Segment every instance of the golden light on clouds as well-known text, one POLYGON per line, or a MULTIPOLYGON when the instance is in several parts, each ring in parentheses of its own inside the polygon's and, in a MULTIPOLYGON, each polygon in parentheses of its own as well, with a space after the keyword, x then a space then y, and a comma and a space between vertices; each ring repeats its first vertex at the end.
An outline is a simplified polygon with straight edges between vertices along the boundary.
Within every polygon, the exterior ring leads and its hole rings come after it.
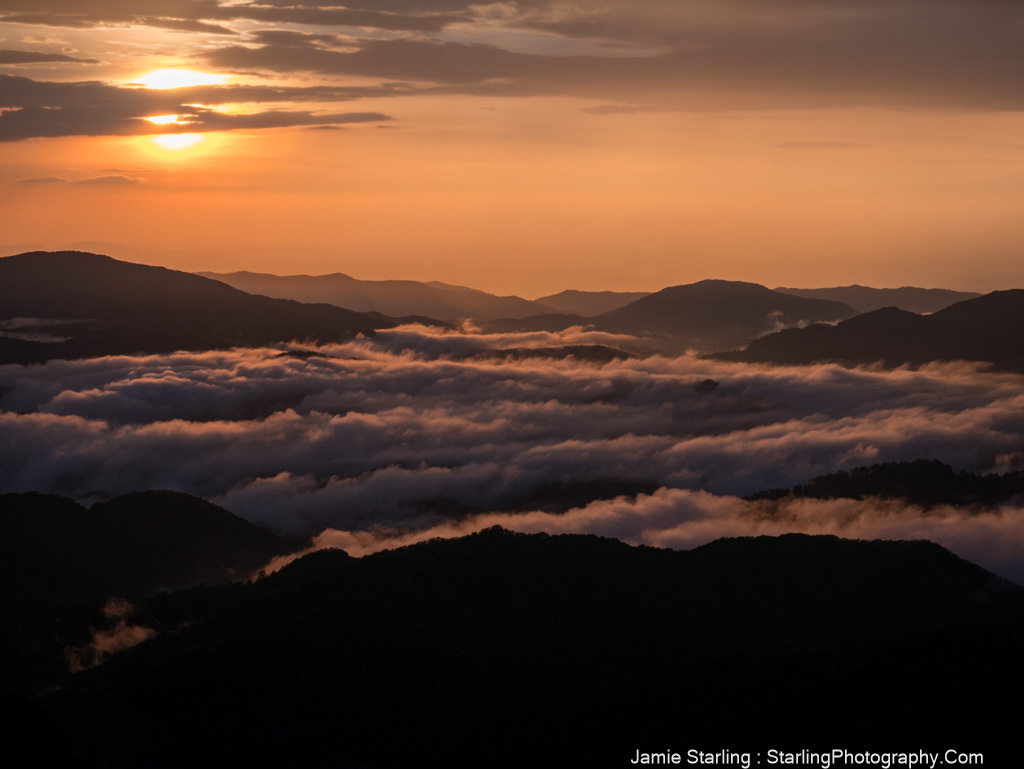
POLYGON ((157 125, 184 124, 184 121, 180 120, 180 116, 176 114, 171 114, 165 115, 147 117, 146 120, 157 125))
POLYGON ((160 90, 205 85, 221 85, 227 80, 227 76, 200 72, 186 69, 166 68, 152 71, 140 77, 133 79, 133 83, 140 84, 148 88, 160 90))

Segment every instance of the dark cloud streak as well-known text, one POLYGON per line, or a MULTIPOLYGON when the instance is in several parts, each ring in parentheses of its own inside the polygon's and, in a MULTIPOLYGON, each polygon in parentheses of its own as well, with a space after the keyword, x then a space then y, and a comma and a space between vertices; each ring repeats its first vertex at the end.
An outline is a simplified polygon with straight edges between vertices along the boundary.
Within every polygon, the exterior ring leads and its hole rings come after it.
POLYGON ((389 116, 375 112, 363 112, 318 114, 306 111, 271 110, 247 114, 229 114, 188 105, 195 104, 211 105, 249 103, 345 101, 370 97, 387 97, 409 93, 410 89, 400 84, 351 88, 313 87, 285 88, 266 86, 202 86, 163 90, 118 86, 97 82, 44 82, 0 74, 0 106, 6 110, 0 113, 0 141, 40 137, 79 135, 136 135, 348 123, 391 120, 389 116), (193 116, 185 125, 156 125, 143 118, 163 114, 193 116))
POLYGON ((792 28, 709 32, 700 42, 645 56, 566 56, 519 53, 493 45, 402 39, 358 41, 358 51, 340 51, 322 47, 313 39, 252 47, 237 45, 211 50, 205 57, 213 66, 276 72, 308 72, 417 80, 446 85, 459 92, 504 95, 558 95, 647 102, 693 109, 724 109, 870 105, 1004 109, 1024 109, 1024 97, 1017 85, 1024 76, 1024 58, 1017 31, 1024 22, 1024 11, 1000 20, 968 15, 921 26, 918 19, 874 19, 827 24, 821 29, 792 28))
POLYGON ((0 65, 32 63, 46 63, 50 62, 59 63, 67 62, 74 63, 98 64, 100 60, 74 57, 69 55, 34 51, 10 50, 0 50, 0 65))
POLYGON ((142 4, 129 0, 102 0, 84 5, 60 0, 40 0, 29 3, 22 0, 4 0, 0 5, 0 21, 15 23, 74 28, 86 28, 102 26, 147 26, 172 30, 231 35, 236 33, 223 23, 241 20, 343 27, 364 27, 385 30, 424 32, 437 32, 450 24, 471 17, 464 2, 449 4, 444 13, 424 13, 423 5, 417 4, 402 13, 384 10, 355 8, 334 3, 312 2, 267 3, 263 2, 227 5, 210 0, 149 0, 142 4))
POLYGON ((141 181, 137 178, 129 177, 122 174, 107 174, 101 176, 82 179, 71 182, 74 185, 94 185, 105 186, 112 185, 116 186, 137 184, 141 181))

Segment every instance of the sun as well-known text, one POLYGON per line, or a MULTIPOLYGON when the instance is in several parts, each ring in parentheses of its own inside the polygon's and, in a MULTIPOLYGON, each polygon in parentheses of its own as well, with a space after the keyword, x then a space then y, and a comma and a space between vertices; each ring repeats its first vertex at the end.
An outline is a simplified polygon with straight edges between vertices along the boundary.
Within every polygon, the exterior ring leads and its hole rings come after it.
POLYGON ((228 76, 200 72, 184 69, 167 68, 153 71, 135 79, 131 82, 153 89, 168 89, 204 85, 217 85, 222 84, 228 76))

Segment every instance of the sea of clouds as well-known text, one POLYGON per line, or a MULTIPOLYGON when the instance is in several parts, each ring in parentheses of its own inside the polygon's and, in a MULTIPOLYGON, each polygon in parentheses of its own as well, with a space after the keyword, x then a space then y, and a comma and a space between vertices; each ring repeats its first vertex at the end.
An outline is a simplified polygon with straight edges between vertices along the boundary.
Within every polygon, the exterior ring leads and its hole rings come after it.
POLYGON ((973 472, 1004 471, 1024 465, 1024 378, 988 372, 973 364, 937 364, 917 370, 848 369, 839 366, 773 367, 706 361, 693 356, 622 359, 603 364, 536 358, 521 360, 479 357, 501 349, 589 344, 628 346, 635 340, 575 329, 560 333, 491 334, 408 326, 316 350, 326 357, 281 355, 289 346, 0 366, 0 490, 58 493, 87 502, 142 489, 172 489, 204 497, 254 522, 293 534, 317 534, 317 543, 361 553, 423 538, 464 533, 498 523, 522 531, 589 532, 652 545, 687 548, 724 536, 804 531, 862 538, 926 538, 1018 581, 1024 581, 1024 516, 1019 505, 984 511, 943 508, 924 510, 901 502, 796 500, 775 506, 739 498, 754 491, 803 483, 817 475, 879 462, 933 458, 973 472), (591 501, 561 515, 528 506, 533 491, 611 481, 643 484, 654 493, 591 501))

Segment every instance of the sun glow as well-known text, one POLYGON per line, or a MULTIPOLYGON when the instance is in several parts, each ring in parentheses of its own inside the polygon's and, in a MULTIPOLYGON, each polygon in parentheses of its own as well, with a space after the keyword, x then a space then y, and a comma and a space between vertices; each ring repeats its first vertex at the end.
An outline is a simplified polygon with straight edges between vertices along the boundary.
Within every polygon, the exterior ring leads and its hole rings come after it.
POLYGON ((185 121, 180 120, 180 116, 175 114, 165 115, 147 117, 146 120, 157 125, 180 124, 178 125, 184 124, 185 121))
POLYGON ((180 150, 192 147, 205 139, 201 134, 191 133, 183 134, 167 134, 153 137, 152 141, 164 149, 169 150, 180 150))
POLYGON ((228 76, 199 72, 191 70, 169 68, 152 71, 132 81, 152 89, 168 89, 204 85, 217 85, 222 84, 228 76))

